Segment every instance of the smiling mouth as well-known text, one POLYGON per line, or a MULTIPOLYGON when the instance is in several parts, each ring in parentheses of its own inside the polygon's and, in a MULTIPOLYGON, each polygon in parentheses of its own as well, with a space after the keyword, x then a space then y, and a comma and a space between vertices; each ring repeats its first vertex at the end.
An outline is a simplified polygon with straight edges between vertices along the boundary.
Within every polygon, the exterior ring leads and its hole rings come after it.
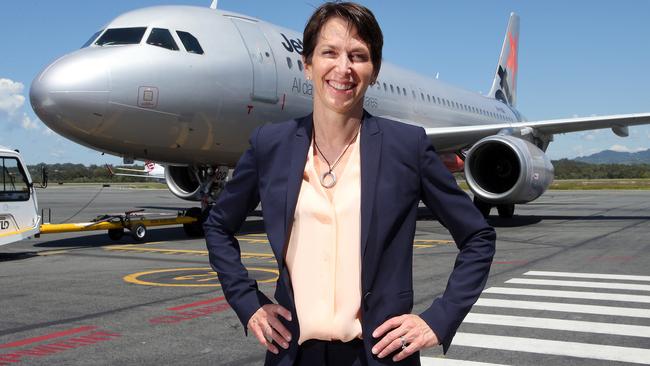
POLYGON ((357 85, 353 83, 339 83, 331 80, 327 81, 328 85, 336 90, 341 91, 347 91, 352 89, 357 85))

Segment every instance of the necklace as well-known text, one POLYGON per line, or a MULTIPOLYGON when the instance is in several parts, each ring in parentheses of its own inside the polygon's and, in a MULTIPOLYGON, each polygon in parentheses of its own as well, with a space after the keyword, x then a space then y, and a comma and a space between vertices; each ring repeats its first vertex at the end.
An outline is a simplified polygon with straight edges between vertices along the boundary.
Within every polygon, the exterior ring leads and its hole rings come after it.
POLYGON ((329 160, 325 156, 317 145, 315 133, 315 128, 314 131, 314 145, 320 155, 321 155, 328 165, 328 171, 322 174, 320 178, 320 182, 323 187, 328 189, 333 187, 336 185, 337 181, 336 175, 333 171, 351 145, 358 133, 354 134, 350 141, 342 152, 335 161, 334 164, 330 164, 329 160))

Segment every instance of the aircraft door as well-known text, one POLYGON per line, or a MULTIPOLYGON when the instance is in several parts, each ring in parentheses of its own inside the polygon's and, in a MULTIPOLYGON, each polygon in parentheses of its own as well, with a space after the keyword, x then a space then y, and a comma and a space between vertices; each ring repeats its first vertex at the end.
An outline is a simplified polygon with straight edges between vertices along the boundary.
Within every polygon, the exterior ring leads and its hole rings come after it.
POLYGON ((252 99, 269 103, 277 103, 279 99, 277 93, 277 73, 274 55, 269 43, 265 35, 256 23, 243 19, 231 18, 233 22, 236 26, 245 44, 249 54, 253 70, 253 86, 252 99))

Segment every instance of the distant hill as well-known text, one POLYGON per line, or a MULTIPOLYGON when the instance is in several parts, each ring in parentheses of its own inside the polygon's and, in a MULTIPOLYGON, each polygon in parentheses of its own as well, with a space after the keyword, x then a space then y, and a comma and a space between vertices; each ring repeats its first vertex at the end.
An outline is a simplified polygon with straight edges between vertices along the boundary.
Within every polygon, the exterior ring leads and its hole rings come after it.
POLYGON ((619 152, 611 150, 607 150, 587 156, 573 159, 574 161, 592 164, 623 164, 627 165, 646 164, 650 164, 650 149, 634 153, 626 152, 619 152))

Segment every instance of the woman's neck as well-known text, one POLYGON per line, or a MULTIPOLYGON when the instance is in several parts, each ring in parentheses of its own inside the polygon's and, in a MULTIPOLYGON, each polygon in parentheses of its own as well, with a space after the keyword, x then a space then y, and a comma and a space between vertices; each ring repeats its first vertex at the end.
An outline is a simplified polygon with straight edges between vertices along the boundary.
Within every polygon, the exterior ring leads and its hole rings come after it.
POLYGON ((349 144, 358 131, 363 115, 363 109, 362 107, 350 114, 341 114, 325 108, 319 108, 315 106, 313 116, 315 134, 319 145, 334 149, 349 144))

